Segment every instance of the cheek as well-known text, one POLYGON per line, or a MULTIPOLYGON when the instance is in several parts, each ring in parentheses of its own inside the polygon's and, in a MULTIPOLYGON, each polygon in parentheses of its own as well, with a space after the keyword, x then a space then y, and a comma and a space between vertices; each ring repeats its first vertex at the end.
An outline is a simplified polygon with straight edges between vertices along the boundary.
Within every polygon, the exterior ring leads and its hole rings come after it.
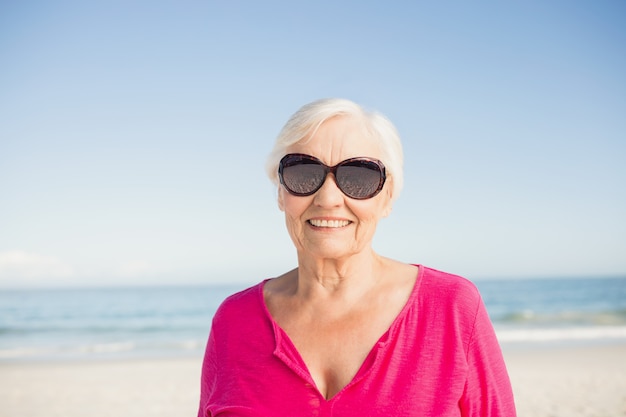
MULTIPOLYGON (((294 213, 302 213, 310 203, 307 202, 308 197, 302 197, 294 196, 290 194, 281 186, 279 186, 278 191, 278 205, 279 209, 289 216, 294 217, 294 213)), ((296 218, 299 214, 295 214, 296 218)))
POLYGON ((301 200, 307 200, 307 198, 290 196, 288 193, 284 193, 282 200, 279 205, 284 214, 284 219, 287 232, 296 248, 299 250, 304 248, 305 237, 304 239, 306 224, 302 221, 302 216, 308 205, 301 200))
POLYGON ((290 221, 297 221, 308 207, 310 206, 310 197, 301 197, 293 196, 281 189, 279 192, 278 202, 280 210, 284 212, 286 217, 290 221))
POLYGON ((366 205, 353 206, 353 211, 356 216, 363 222, 369 224, 375 224, 384 217, 388 214, 389 210, 388 211, 389 205, 385 201, 373 202, 368 201, 366 205))

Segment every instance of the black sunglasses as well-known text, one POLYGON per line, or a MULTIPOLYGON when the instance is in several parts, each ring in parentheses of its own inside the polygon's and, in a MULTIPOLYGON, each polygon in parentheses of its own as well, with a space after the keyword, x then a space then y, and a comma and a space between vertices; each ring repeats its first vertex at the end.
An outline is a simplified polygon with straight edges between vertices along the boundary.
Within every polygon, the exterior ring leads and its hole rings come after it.
POLYGON ((326 165, 318 159, 312 156, 304 154, 288 154, 280 160, 278 171, 280 182, 290 194, 297 196, 308 196, 313 194, 321 188, 326 179, 328 173, 332 173, 339 189, 347 196, 354 199, 366 199, 374 197, 382 190, 386 179, 386 171, 382 162, 376 159, 364 157, 351 158, 343 161, 332 167, 326 165))

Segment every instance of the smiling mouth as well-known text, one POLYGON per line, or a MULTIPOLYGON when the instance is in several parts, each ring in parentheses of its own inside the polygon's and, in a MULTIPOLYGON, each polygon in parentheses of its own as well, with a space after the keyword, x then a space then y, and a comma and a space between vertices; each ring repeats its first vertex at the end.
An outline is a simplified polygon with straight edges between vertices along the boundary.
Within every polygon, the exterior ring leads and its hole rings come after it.
POLYGON ((339 228, 344 227, 350 224, 351 222, 347 220, 326 220, 310 219, 312 220, 308 220, 308 223, 315 227, 326 228, 339 228))

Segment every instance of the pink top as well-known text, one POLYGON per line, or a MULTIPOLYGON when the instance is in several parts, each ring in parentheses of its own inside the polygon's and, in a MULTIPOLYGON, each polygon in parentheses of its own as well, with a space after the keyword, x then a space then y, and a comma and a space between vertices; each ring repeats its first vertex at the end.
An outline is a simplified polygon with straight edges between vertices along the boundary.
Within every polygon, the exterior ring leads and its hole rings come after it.
POLYGON ((287 335, 272 318, 264 302, 262 283, 227 298, 215 314, 202 370, 200 407, 198 416, 296 417, 301 416, 366 417, 415 416, 425 417, 446 416, 516 416, 511 387, 499 345, 483 303, 475 286, 463 278, 420 266, 417 281, 408 302, 385 334, 380 337, 352 381, 332 398, 327 401, 318 390, 305 364, 287 335))

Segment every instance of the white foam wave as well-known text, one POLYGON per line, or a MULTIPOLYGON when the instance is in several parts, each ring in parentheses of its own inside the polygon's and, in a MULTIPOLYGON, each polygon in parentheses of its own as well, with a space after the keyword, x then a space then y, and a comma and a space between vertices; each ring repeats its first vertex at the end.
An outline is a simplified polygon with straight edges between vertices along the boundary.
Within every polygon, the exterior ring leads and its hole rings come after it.
POLYGON ((81 353, 93 353, 97 354, 108 353, 114 353, 127 352, 133 350, 135 347, 135 343, 131 342, 117 342, 113 343, 104 343, 89 345, 83 345, 77 350, 81 353))
POLYGON ((204 342, 201 342, 197 340, 186 340, 176 344, 176 347, 180 348, 184 350, 191 351, 201 349, 204 347, 204 342))
POLYGON ((595 327, 578 327, 556 328, 536 328, 514 329, 495 329, 499 342, 543 342, 577 340, 583 341, 587 340, 603 340, 626 339, 626 326, 597 326, 595 327))
POLYGON ((44 349, 26 347, 16 348, 0 349, 0 359, 15 359, 31 357, 43 355, 49 353, 49 351, 44 349))

